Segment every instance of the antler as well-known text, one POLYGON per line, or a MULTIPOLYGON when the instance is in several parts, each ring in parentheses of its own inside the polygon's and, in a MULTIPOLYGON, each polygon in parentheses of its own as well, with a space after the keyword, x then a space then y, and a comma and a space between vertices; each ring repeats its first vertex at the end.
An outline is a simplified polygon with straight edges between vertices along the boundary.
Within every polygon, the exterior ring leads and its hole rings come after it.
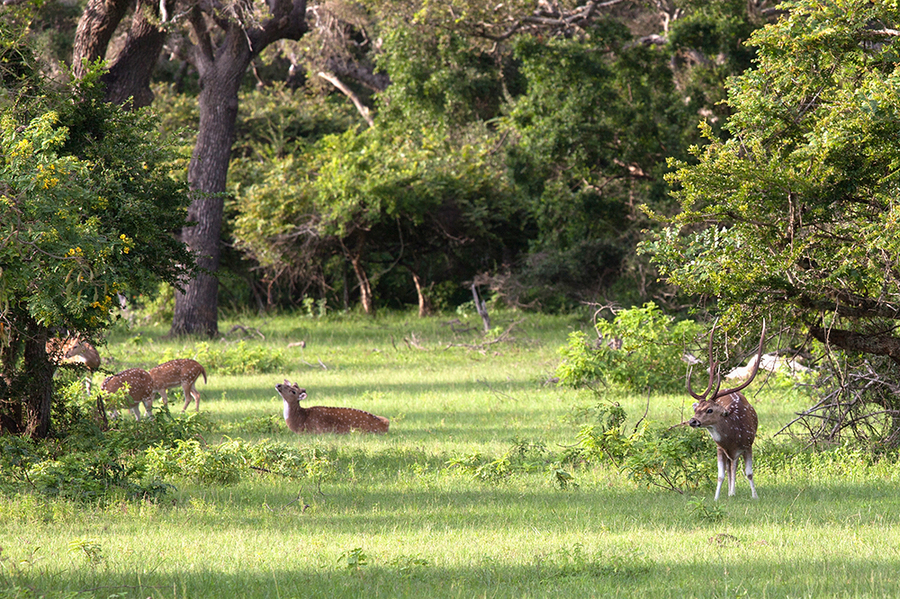
MULTIPOLYGON (((693 366, 689 368, 686 381, 689 394, 695 399, 699 401, 704 401, 709 393, 713 386, 713 381, 716 376, 718 365, 718 363, 713 360, 713 335, 718 322, 715 322, 709 336, 709 382, 705 391, 699 395, 693 392, 691 385, 691 378, 693 366)), ((716 385, 718 392, 719 381, 716 385)))
POLYGON ((708 385, 705 391, 699 395, 693 392, 691 385, 691 380, 692 368, 688 370, 687 381, 687 389, 690 395, 695 399, 699 401, 704 401, 712 389, 714 378, 715 380, 716 390, 708 401, 715 401, 716 399, 742 390, 752 383, 758 371, 760 365, 766 330, 765 318, 762 325, 762 331, 757 354, 757 359, 749 378, 743 383, 737 387, 723 390, 720 390, 721 380, 717 373, 718 363, 713 360, 713 335, 718 322, 715 323, 710 333, 709 340, 709 371, 710 375, 708 385))
POLYGON ((763 319, 761 336, 757 352, 757 358, 752 371, 748 379, 743 383, 737 387, 716 392, 710 401, 715 401, 715 399, 738 392, 742 390, 751 384, 758 372, 761 360, 765 337, 766 329, 765 319, 763 319))

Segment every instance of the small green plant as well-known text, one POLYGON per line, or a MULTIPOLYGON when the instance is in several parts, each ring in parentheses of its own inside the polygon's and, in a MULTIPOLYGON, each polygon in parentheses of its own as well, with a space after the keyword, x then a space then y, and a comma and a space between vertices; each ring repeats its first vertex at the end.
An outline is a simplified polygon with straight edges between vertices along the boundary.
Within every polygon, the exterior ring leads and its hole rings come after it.
POLYGON ((69 552, 82 555, 90 567, 95 567, 101 563, 104 558, 101 545, 98 541, 91 539, 75 539, 69 543, 69 552))
POLYGON ((344 552, 338 557, 338 562, 342 564, 342 568, 352 571, 357 572, 368 565, 368 556, 360 546, 344 552))
POLYGON ((688 502, 689 509, 694 516, 702 520, 709 522, 718 522, 725 518, 727 514, 723 508, 718 503, 714 502, 710 505, 704 498, 700 497, 690 498, 688 502))
POLYGON ((538 472, 546 468, 551 461, 542 443, 518 440, 503 454, 496 458, 491 458, 477 452, 448 460, 445 464, 451 468, 457 468, 472 475, 476 479, 481 481, 495 484, 506 480, 515 473, 538 472))
POLYGON ((552 468, 550 473, 553 481, 559 489, 564 490, 572 488, 578 488, 578 484, 575 480, 574 475, 567 471, 559 468, 552 468))
POLYGON ((402 577, 406 579, 411 578, 419 571, 432 565, 429 560, 416 556, 410 556, 402 555, 392 559, 389 563, 390 566, 397 569, 402 577))
POLYGON ((549 555, 540 557, 539 565, 546 578, 591 577, 600 577, 615 576, 632 577, 649 572, 650 565, 646 557, 636 550, 592 551, 587 550, 581 543, 577 543, 571 547, 561 547, 549 555))

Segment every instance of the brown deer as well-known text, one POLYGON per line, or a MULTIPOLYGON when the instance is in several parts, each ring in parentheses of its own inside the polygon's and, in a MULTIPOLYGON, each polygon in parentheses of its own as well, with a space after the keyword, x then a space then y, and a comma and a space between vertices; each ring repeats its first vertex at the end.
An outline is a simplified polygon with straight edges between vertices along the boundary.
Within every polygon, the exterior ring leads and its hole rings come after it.
POLYGON ((277 384, 276 389, 283 399, 284 405, 284 419, 290 430, 296 433, 348 433, 354 430, 365 432, 384 433, 388 431, 389 425, 389 419, 356 409, 343 407, 330 407, 316 406, 304 408, 299 405, 300 401, 306 399, 308 393, 297 385, 285 380, 283 384, 277 384))
POLYGON ((182 412, 186 410, 192 399, 195 401, 196 411, 199 411, 200 394, 196 387, 196 381, 202 373, 205 384, 207 380, 207 374, 202 365, 191 359, 175 359, 159 365, 148 371, 153 381, 153 393, 160 393, 163 404, 167 406, 167 389, 181 385, 184 394, 185 402, 182 412))
POLYGON ((100 355, 94 346, 79 336, 62 337, 55 337, 48 340, 45 345, 45 351, 51 363, 56 367, 63 365, 82 365, 89 371, 84 380, 86 394, 91 395, 93 373, 98 370, 101 364, 100 355))
MULTIPOLYGON (((728 496, 734 496, 737 462, 739 458, 743 458, 746 475, 750 485, 752 498, 757 498, 753 477, 753 468, 752 445, 755 439, 758 423, 758 417, 753 407, 740 392, 752 382, 758 372, 760 359, 755 361, 755 365, 748 379, 739 386, 720 391, 721 379, 718 372, 718 363, 713 360, 713 340, 715 325, 710 333, 709 348, 709 383, 706 390, 699 395, 693 392, 690 382, 690 370, 687 379, 687 390, 697 402, 693 404, 694 416, 687 423, 693 428, 707 428, 717 446, 717 456, 718 474, 715 500, 719 499, 722 482, 727 472, 728 478, 728 496), (712 389, 715 381, 715 390, 707 400, 712 389)), ((757 355, 762 355, 766 329, 764 320, 757 355)))
POLYGON ((47 341, 45 350, 51 362, 57 365, 64 364, 83 364, 89 371, 96 371, 100 366, 101 362, 99 354, 95 347, 78 336, 63 338, 53 338, 47 341))
POLYGON ((106 378, 100 387, 105 394, 112 394, 127 384, 127 392, 131 399, 131 403, 127 406, 132 412, 138 421, 140 417, 139 405, 144 404, 147 417, 152 418, 151 407, 152 409, 153 387, 152 379, 147 371, 140 368, 131 368, 106 378))

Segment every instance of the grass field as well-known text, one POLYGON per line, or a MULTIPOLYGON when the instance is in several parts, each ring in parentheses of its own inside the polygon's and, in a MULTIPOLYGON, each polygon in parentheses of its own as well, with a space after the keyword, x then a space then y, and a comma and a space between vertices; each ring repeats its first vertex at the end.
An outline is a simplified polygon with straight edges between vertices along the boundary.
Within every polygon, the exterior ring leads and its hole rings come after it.
MULTIPOLYGON (((207 384, 199 383, 205 443, 211 446, 239 440, 252 444, 268 440, 325 457, 328 467, 321 476, 294 478, 247 469, 234 485, 214 485, 173 478, 174 490, 160 501, 128 500, 88 504, 23 493, 0 495, 0 597, 248 597, 257 598, 464 597, 900 597, 900 469, 895 460, 874 461, 852 450, 791 456, 773 435, 801 405, 800 396, 763 389, 749 394, 761 418, 755 476, 760 499, 751 501, 746 480, 739 477, 736 496, 712 503, 713 483, 684 494, 637 484, 616 468, 600 463, 568 468, 571 484, 561 485, 541 456, 560 454, 575 443, 579 427, 573 415, 598 401, 590 392, 568 390, 549 384, 568 333, 587 324, 578 318, 498 313, 494 323, 513 337, 486 344, 477 318, 450 323, 453 317, 426 319, 394 314, 367 321, 359 318, 250 317, 219 323, 227 341, 202 343, 165 340, 163 327, 116 331, 103 353, 111 370, 154 365, 157 357, 189 357, 222 347, 258 348, 285 361, 279 372, 230 374, 211 371, 207 384), (388 435, 298 436, 285 428, 274 385, 286 378, 308 389, 310 405, 352 406, 391 418, 388 435), (504 476, 480 478, 459 464, 508 456, 511 448, 532 453, 535 463, 504 476)), ((691 403, 685 396, 618 397, 633 423, 643 415, 656 423, 677 424, 691 403)), ((708 458, 714 464, 715 452, 710 440, 708 458)))

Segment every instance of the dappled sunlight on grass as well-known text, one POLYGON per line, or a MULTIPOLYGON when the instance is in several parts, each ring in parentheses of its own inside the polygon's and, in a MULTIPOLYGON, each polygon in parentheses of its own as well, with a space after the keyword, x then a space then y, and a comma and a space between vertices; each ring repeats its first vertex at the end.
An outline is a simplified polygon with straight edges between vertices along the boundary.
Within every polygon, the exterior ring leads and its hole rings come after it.
MULTIPOLYGON (((567 460, 597 405, 622 405, 627 433, 641 422, 663 429, 679 424, 690 413, 691 399, 685 395, 624 394, 613 389, 573 390, 549 384, 568 332, 580 324, 571 317, 528 317, 515 331, 516 341, 475 350, 479 329, 454 332, 439 318, 422 320, 398 314, 369 321, 341 317, 326 321, 282 315, 240 322, 247 331, 260 331, 246 343, 287 353, 284 370, 228 375, 212 372, 203 385, 197 450, 233 443, 233 484, 201 484, 186 471, 167 478, 172 490, 158 499, 120 499, 85 504, 23 492, 0 495, 0 596, 247 597, 746 597, 900 596, 900 499, 895 491, 900 469, 894 458, 875 459, 844 451, 797 454, 800 444, 774 435, 806 401, 800 393, 763 383, 748 394, 760 417, 755 478, 761 499, 751 500, 746 478, 738 477, 736 495, 713 503, 714 479, 684 494, 638 484, 617 461, 601 453, 567 460), (287 430, 274 386, 286 378, 308 389, 307 405, 351 406, 391 418, 388 434, 298 435, 287 430), (297 469, 280 471, 248 465, 239 449, 267 443, 299 460, 297 469), (285 347, 302 339, 306 347, 285 347)), ((147 365, 166 352, 191 352, 190 342, 166 340, 162 328, 116 333, 105 353, 117 365, 147 365)), ((707 445, 702 458, 714 473, 715 447, 704 431, 693 431, 707 445)))

